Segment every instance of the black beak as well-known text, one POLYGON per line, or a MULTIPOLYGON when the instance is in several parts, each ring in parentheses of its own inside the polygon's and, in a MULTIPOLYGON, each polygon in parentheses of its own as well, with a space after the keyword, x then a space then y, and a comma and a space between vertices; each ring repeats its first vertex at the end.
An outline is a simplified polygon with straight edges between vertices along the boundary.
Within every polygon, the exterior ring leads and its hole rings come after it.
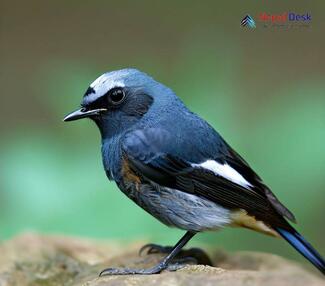
POLYGON ((107 109, 103 109, 86 110, 85 108, 81 108, 81 109, 74 111, 64 117, 63 121, 67 122, 68 121, 72 121, 80 119, 89 117, 93 115, 98 115, 102 112, 107 111, 107 109))

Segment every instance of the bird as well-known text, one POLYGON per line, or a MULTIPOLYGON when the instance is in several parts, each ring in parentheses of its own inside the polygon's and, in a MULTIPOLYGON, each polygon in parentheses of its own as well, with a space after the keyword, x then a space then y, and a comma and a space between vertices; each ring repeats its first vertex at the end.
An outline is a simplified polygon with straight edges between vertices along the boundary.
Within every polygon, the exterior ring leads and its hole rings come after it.
POLYGON ((101 150, 104 169, 109 180, 115 181, 119 189, 131 200, 165 225, 186 231, 174 247, 165 248, 151 245, 152 249, 168 252, 164 258, 155 266, 143 269, 123 268, 106 268, 99 275, 129 275, 136 274, 149 275, 173 268, 178 269, 174 260, 188 242, 198 233, 208 231, 216 231, 226 227, 243 227, 272 236, 283 238, 325 275, 325 261, 315 249, 291 224, 296 222, 295 216, 277 197, 250 166, 222 137, 209 123, 187 108, 183 102, 171 89, 140 70, 133 68, 125 68, 104 73, 91 83, 84 95, 79 109, 68 114, 63 120, 70 121, 86 118, 91 119, 99 129, 101 137, 101 150))

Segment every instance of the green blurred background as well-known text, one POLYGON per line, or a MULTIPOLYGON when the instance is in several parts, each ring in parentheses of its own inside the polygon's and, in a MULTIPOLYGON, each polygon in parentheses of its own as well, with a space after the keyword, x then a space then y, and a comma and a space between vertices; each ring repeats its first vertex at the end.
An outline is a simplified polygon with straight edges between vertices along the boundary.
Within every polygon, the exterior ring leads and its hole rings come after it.
MULTIPOLYGON (((253 167, 286 205, 296 214, 299 223, 297 227, 321 252, 325 253, 324 227, 325 209, 325 148, 325 77, 324 2, 307 1, 303 2, 289 1, 265 5, 260 1, 48 1, 2 1, 0 5, 0 73, 1 78, 0 147, 0 239, 6 239, 28 230, 107 239, 143 239, 173 244, 183 232, 173 229, 168 229, 136 206, 121 193, 114 184, 107 181, 101 162, 99 133, 89 120, 67 124, 62 122, 63 116, 77 107, 87 86, 103 72, 126 67, 137 67, 172 88, 190 108, 208 120, 253 167), (312 13, 311 26, 292 29, 264 27, 257 21, 254 31, 240 27, 240 20, 248 13, 255 18, 260 12, 281 13, 292 10, 301 13, 312 13)), ((230 250, 256 250, 281 254, 299 260, 299 256, 285 242, 245 230, 229 229, 220 232, 199 235, 191 244, 197 246, 206 243, 230 250)))

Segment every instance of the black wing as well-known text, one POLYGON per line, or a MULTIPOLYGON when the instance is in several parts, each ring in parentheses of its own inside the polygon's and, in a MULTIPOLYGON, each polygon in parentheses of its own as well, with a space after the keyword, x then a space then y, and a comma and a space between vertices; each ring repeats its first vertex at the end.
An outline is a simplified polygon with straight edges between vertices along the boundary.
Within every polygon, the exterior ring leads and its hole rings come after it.
POLYGON ((284 223, 283 216, 293 220, 293 215, 281 204, 267 187, 263 184, 261 180, 242 158, 226 144, 227 152, 213 158, 206 158, 206 160, 214 160, 222 164, 227 163, 245 178, 252 186, 246 187, 234 182, 207 169, 200 167, 196 164, 184 160, 179 156, 164 152, 164 145, 170 143, 166 136, 169 136, 161 130, 155 129, 149 129, 147 130, 138 130, 128 134, 124 139, 122 148, 125 156, 134 172, 145 179, 156 183, 160 185, 176 189, 201 196, 217 203, 218 204, 230 209, 244 209, 249 214, 260 220, 267 222, 271 225, 281 225, 284 223))
POLYGON ((296 219, 292 212, 286 208, 272 192, 263 182, 261 178, 257 175, 243 158, 225 142, 224 143, 227 147, 228 153, 225 157, 225 162, 239 172, 246 179, 253 184, 254 188, 253 189, 257 192, 266 197, 271 204, 278 212, 280 214, 288 219, 293 222, 296 222, 296 219))

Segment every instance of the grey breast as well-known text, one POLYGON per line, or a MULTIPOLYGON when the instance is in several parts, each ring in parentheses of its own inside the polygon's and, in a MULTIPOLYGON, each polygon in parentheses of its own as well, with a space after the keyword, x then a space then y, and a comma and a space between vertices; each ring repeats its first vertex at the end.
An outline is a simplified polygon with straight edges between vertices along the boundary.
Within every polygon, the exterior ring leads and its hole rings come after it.
POLYGON ((127 196, 149 213, 166 225, 196 232, 210 230, 215 230, 228 224, 231 223, 230 215, 230 211, 215 203, 201 197, 183 192, 178 190, 160 186, 154 183, 147 183, 137 187, 133 184, 122 188, 127 196))

